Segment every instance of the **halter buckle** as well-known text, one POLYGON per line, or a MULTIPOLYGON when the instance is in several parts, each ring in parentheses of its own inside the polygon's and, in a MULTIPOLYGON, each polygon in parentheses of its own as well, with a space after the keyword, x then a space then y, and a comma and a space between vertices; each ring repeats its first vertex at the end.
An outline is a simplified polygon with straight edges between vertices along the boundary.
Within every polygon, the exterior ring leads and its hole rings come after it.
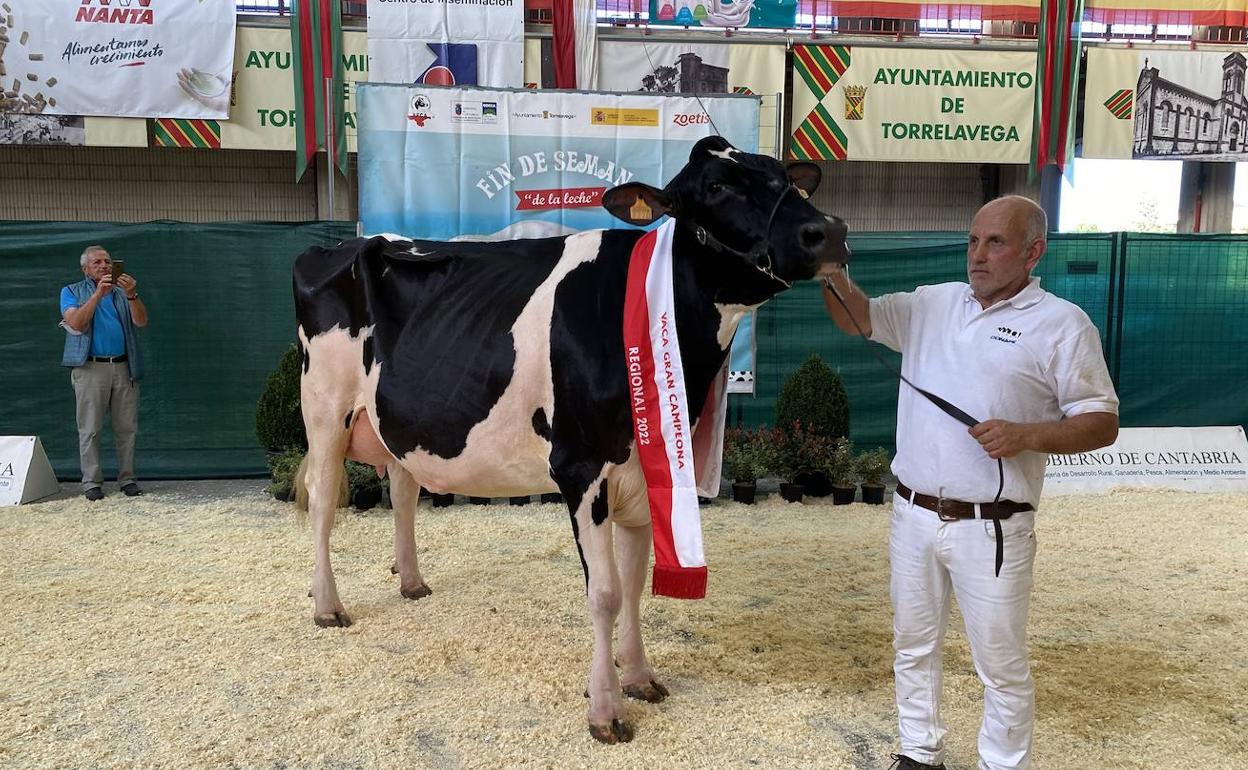
POLYGON ((708 234, 704 227, 699 225, 695 229, 695 237, 699 244, 703 246, 707 245, 708 234))

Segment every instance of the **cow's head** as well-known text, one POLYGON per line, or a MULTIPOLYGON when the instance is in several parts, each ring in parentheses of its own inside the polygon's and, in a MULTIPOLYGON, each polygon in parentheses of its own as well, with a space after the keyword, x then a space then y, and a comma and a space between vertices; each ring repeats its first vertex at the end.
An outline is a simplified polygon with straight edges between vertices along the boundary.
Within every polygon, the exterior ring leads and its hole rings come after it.
POLYGON ((747 282, 738 293, 727 287, 729 294, 772 295, 795 281, 812 278, 849 261, 845 223, 823 214, 806 200, 818 185, 822 174, 816 164, 800 162, 786 167, 771 157, 741 152, 717 135, 700 140, 693 149, 688 164, 661 190, 635 181, 615 187, 604 193, 603 204, 614 216, 635 225, 649 224, 666 213, 676 219, 681 228, 724 261, 723 270, 732 283, 747 282))

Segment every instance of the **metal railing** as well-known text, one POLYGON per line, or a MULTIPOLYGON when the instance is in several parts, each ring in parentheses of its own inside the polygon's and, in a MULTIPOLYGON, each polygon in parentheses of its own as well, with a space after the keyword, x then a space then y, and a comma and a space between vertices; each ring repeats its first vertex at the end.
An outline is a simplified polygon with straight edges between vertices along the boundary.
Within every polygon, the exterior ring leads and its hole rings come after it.
MULTIPOLYGON (((976 6, 934 5, 945 10, 942 15, 931 14, 921 19, 840 16, 836 14, 836 4, 830 0, 799 0, 795 26, 787 29, 757 30, 819 37, 825 35, 869 35, 898 38, 919 37, 952 37, 1031 40, 1036 38, 1039 26, 1033 21, 1005 20, 983 20, 976 6)), ((1188 24, 1104 23, 1088 20, 1081 25, 1084 41, 1118 41, 1223 44, 1248 44, 1248 27, 1196 26, 1188 24)), ((650 25, 649 0, 597 0, 597 18, 599 25, 649 27, 656 30, 680 31, 682 26, 650 25)), ((237 0, 238 13, 264 15, 289 15, 292 0, 237 0)), ((527 24, 552 24, 551 0, 525 0, 525 17, 527 24)), ((341 0, 343 17, 365 18, 366 0, 341 0)))

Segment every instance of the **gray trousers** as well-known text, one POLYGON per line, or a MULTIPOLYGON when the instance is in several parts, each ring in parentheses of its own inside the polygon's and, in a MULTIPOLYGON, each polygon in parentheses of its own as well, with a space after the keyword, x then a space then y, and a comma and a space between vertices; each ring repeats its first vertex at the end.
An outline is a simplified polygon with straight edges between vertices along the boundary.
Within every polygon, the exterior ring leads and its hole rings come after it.
POLYGON ((111 412, 112 427, 118 459, 118 483, 123 486, 135 481, 134 464, 135 440, 137 435, 139 386, 130 380, 127 362, 109 363, 88 361, 84 365, 72 368, 71 378, 76 398, 76 413, 83 490, 101 486, 103 477, 99 456, 99 438, 106 412, 111 412))

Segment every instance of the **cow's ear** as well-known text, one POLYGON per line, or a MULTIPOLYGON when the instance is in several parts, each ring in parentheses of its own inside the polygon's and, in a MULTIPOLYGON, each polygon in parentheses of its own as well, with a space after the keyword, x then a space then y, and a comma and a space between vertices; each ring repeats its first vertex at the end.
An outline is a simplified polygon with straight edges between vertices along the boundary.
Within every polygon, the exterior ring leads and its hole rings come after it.
POLYGON ((787 170, 790 181, 807 197, 817 189, 820 183, 822 174, 818 165, 808 162, 796 162, 788 165, 787 170))
POLYGON ((636 225, 648 225, 671 210, 670 202, 663 191, 642 183, 630 182, 607 190, 603 195, 602 204, 611 214, 625 222, 636 225))

